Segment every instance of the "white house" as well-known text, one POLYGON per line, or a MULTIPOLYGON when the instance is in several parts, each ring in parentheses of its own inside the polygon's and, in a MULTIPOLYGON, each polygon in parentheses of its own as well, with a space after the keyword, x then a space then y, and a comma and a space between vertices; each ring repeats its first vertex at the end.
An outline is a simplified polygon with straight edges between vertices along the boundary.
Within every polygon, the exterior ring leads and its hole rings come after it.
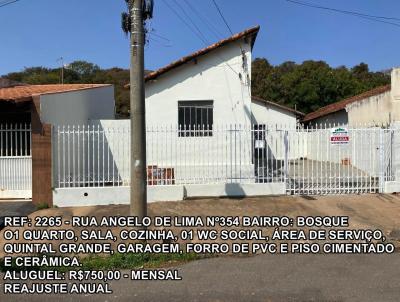
MULTIPOLYGON (((147 135, 148 165, 163 170, 169 170, 178 183, 182 181, 196 183, 211 176, 215 182, 224 181, 248 180, 255 183, 255 154, 260 152, 254 144, 257 137, 266 127, 258 124, 274 124, 278 123, 295 128, 302 113, 275 103, 251 96, 251 73, 252 51, 259 29, 258 25, 180 59, 146 76, 146 123, 149 130, 147 135), (210 176, 209 165, 216 167, 215 171, 210 176), (165 145, 169 146, 164 153, 157 150, 165 149, 165 145), (234 169, 224 169, 228 165, 234 169)), ((269 155, 277 156, 273 151, 282 154, 282 146, 271 148, 269 155)))
MULTIPOLYGON (((178 200, 184 197, 209 196, 255 195, 275 193, 281 194, 285 192, 284 176, 281 170, 285 149, 284 138, 285 132, 275 129, 266 133, 266 127, 278 123, 296 130, 297 123, 302 113, 275 103, 253 96, 251 92, 251 73, 252 51, 259 30, 258 26, 241 32, 182 58, 166 66, 148 74, 145 79, 145 100, 147 135, 147 174, 149 189, 149 200, 178 200), (271 173, 272 168, 280 171, 271 173)), ((82 153, 89 155, 69 163, 63 160, 65 146, 61 143, 54 153, 60 166, 56 181, 55 202, 60 205, 66 200, 74 199, 85 204, 92 199, 107 204, 112 198, 114 202, 128 202, 129 198, 130 125, 128 120, 102 120, 97 122, 92 121, 90 130, 82 134, 74 133, 75 143, 79 142, 82 153), (94 188, 98 186, 104 186, 101 194, 94 188)), ((68 136, 62 131, 57 131, 57 140, 62 142, 68 136)))

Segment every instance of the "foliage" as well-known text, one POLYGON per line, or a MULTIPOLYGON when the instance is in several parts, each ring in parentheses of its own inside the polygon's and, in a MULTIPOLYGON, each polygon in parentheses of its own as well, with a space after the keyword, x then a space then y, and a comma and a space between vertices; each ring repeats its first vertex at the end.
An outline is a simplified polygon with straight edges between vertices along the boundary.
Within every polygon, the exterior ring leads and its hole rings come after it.
POLYGON ((48 209, 50 208, 48 204, 44 202, 42 202, 36 205, 36 209, 37 211, 41 210, 48 209))
MULTIPOLYGON (((123 87, 129 82, 129 70, 119 68, 101 69, 98 65, 84 61, 75 61, 68 65, 64 70, 64 83, 68 84, 81 83, 114 84, 115 90, 115 97, 117 114, 121 117, 129 117, 129 91, 123 87)), ((6 78, 16 81, 29 84, 56 84, 61 83, 61 72, 60 68, 31 67, 32 68, 26 68, 21 72, 16 72, 5 75, 6 78)))
POLYGON ((390 76, 380 72, 370 72, 367 64, 362 63, 350 69, 343 66, 333 68, 323 61, 306 61, 301 64, 297 64, 289 61, 277 66, 273 66, 264 58, 258 58, 253 61, 252 68, 253 75, 252 80, 252 94, 293 108, 297 107, 298 110, 308 113, 316 110, 321 107, 348 97, 356 95, 374 88, 378 86, 385 85, 390 83, 390 76))
MULTIPOLYGON (((293 108, 296 106, 298 110, 307 113, 334 102, 369 90, 376 87, 390 83, 390 76, 380 72, 370 72, 367 64, 362 63, 350 69, 342 66, 333 68, 323 61, 306 61, 301 64, 297 64, 289 61, 273 67, 265 58, 258 58, 253 61, 252 68, 252 94, 293 108)), ((64 83, 84 83, 113 84, 115 88, 116 111, 119 117, 129 117, 129 90, 123 87, 129 82, 129 70, 120 68, 102 69, 96 64, 83 61, 75 61, 68 65, 64 71, 64 83)), ((4 77, 8 79, 29 84, 53 84, 60 83, 60 68, 31 67, 19 72, 10 73, 4 77)))
POLYGON ((118 253, 108 257, 94 256, 82 259, 82 269, 87 270, 102 270, 125 269, 133 269, 142 267, 153 268, 157 268, 171 264, 184 263, 200 259, 204 257, 200 255, 192 253, 172 254, 158 254, 144 253, 136 254, 132 253, 122 254, 118 253))

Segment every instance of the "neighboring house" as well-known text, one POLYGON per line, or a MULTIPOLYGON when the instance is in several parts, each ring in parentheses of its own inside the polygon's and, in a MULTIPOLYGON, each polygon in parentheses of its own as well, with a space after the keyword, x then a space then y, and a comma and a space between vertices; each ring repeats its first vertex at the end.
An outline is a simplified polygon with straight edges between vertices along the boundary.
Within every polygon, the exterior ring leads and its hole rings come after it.
POLYGON ((366 92, 321 108, 314 112, 307 114, 303 120, 304 123, 309 125, 322 124, 332 124, 351 125, 355 126, 364 124, 373 125, 388 125, 394 122, 400 121, 400 68, 392 69, 391 76, 391 85, 381 86, 366 92))
POLYGON ((51 145, 58 143, 51 140, 51 130, 49 125, 77 125, 88 124, 91 120, 106 119, 115 119, 114 89, 112 85, 82 84, 68 84, 64 85, 29 85, 0 88, 0 198, 24 198, 33 196, 36 202, 42 202, 50 199, 45 195, 51 194, 52 177, 51 172, 51 145))
POLYGON ((73 125, 84 124, 93 119, 111 119, 115 118, 115 112, 114 89, 112 85, 90 84, 67 84, 63 85, 34 85, 18 86, 0 89, 0 124, 13 123, 32 123, 37 122, 55 125, 73 125))

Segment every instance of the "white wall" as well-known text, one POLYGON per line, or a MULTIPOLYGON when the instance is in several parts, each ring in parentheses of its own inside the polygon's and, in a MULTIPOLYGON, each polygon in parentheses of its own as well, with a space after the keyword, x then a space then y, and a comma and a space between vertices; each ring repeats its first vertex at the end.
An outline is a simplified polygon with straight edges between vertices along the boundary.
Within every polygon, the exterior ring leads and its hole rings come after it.
POLYGON ((295 128, 297 124, 297 119, 296 115, 292 112, 283 109, 263 102, 253 100, 251 104, 252 118, 252 123, 257 124, 267 124, 271 125, 274 124, 281 125, 286 127, 295 128))
MULTIPOLYGON (((266 147, 267 145, 266 155, 268 159, 285 160, 285 149, 284 138, 285 132, 281 130, 292 130, 287 133, 288 146, 292 146, 295 142, 292 140, 295 139, 291 133, 293 133, 297 126, 297 117, 293 112, 259 101, 253 100, 251 105, 252 115, 252 124, 266 124, 268 129, 266 137, 266 147)), ((289 159, 296 159, 305 156, 306 151, 303 146, 300 147, 288 152, 289 159)))
MULTIPOLYGON (((179 137, 176 127, 149 126, 147 130, 147 165, 162 168, 170 168, 174 169, 176 184, 201 183, 207 183, 211 180, 215 183, 223 183, 227 179, 231 180, 240 179, 249 182, 254 182, 254 165, 252 161, 251 138, 250 129, 239 126, 230 128, 219 126, 215 126, 212 137, 179 137)), ((107 144, 118 171, 123 179, 129 179, 129 170, 128 166, 130 149, 130 125, 129 120, 103 120, 98 122, 93 121, 94 126, 100 125, 100 129, 105 129, 107 144)))
POLYGON ((242 40, 228 44, 164 74, 153 81, 146 83, 146 124, 151 130, 148 136, 148 146, 152 147, 148 157, 148 165, 156 164, 164 168, 174 168, 177 179, 187 179, 193 176, 193 182, 199 181, 209 174, 209 165, 219 163, 216 167, 214 172, 218 178, 243 178, 254 179, 254 169, 252 161, 251 138, 250 131, 232 130, 228 137, 223 132, 231 124, 251 125, 251 45, 242 40), (179 137, 177 133, 163 136, 157 134, 158 130, 178 127, 178 101, 200 101, 202 100, 213 100, 213 118, 214 128, 212 137, 179 137), (237 169, 227 171, 225 167, 233 161, 237 161, 237 169), (241 49, 245 52, 245 60, 243 60, 241 49), (164 148, 166 143, 169 148, 164 148), (228 145, 231 152, 227 151, 228 145))
POLYGON ((114 90, 113 86, 106 86, 97 88, 87 89, 70 92, 42 95, 40 98, 40 113, 42 122, 55 125, 80 125, 87 124, 90 120, 105 119, 115 119, 115 109, 114 90))
POLYGON ((392 70, 391 77, 391 83, 392 97, 394 101, 400 101, 400 68, 395 68, 392 70))
POLYGON ((393 118, 391 94, 389 90, 388 92, 366 98, 361 101, 356 102, 349 104, 346 108, 348 115, 348 121, 349 125, 359 125, 368 123, 374 125, 382 125, 380 124, 388 125, 393 118))
POLYGON ((344 109, 327 115, 316 119, 309 122, 310 126, 311 128, 311 126, 315 127, 317 124, 319 128, 321 124, 323 126, 326 124, 329 128, 329 125, 334 126, 340 125, 343 126, 347 126, 348 124, 348 113, 344 109))
POLYGON ((246 124, 250 123, 251 115, 251 46, 243 41, 237 41, 228 44, 203 56, 197 58, 196 62, 190 62, 170 71, 153 81, 146 83, 146 125, 178 125, 178 101, 214 100, 214 124, 226 124, 235 123, 246 124), (240 46, 246 53, 246 68, 242 67, 243 63, 240 46), (240 72, 242 76, 242 80, 238 77, 240 72))

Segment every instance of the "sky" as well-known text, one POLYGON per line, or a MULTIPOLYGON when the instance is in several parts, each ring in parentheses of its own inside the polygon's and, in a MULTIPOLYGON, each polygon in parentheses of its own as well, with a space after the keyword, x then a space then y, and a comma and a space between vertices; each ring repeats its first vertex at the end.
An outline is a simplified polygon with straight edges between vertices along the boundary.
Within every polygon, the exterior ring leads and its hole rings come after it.
MULTIPOLYGON (((400 27, 327 11, 297 5, 284 0, 216 0, 224 16, 233 32, 238 32, 255 25, 260 25, 261 29, 254 48, 253 58, 263 57, 275 65, 288 61, 323 60, 335 67, 344 65, 350 67, 363 62, 369 64, 371 70, 379 71, 400 65, 400 27)), ((26 67, 38 66, 53 67, 59 66, 58 58, 63 57, 66 64, 78 60, 84 60, 98 64, 102 68, 118 67, 129 68, 129 41, 121 29, 121 12, 126 9, 124 0, 20 0, 14 3, 0 8, 0 75, 22 70, 26 67)), ((230 35, 228 28, 223 22, 211 0, 155 0, 154 17, 147 25, 150 32, 149 41, 146 47, 146 69, 154 70, 195 51, 230 35), (193 21, 204 36, 203 41, 190 30, 187 24, 193 27, 193 21), (175 10, 182 18, 176 17, 175 10)), ((323 6, 400 19, 400 0, 301 0, 323 6)), ((386 19, 387 21, 400 23, 400 21, 386 19)), ((6 0, 0 0, 0 4, 6 0)))

